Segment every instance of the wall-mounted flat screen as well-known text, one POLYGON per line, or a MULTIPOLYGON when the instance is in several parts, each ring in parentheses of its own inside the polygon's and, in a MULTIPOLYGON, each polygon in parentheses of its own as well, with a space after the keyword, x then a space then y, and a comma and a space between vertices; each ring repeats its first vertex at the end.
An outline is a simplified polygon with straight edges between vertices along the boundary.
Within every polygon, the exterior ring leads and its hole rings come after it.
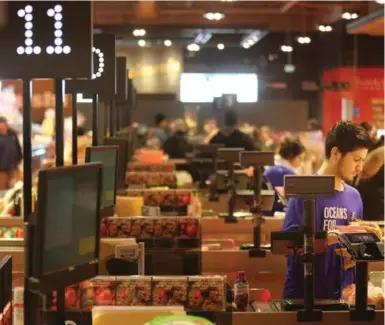
POLYGON ((237 102, 242 103, 254 103, 258 101, 258 76, 254 73, 182 73, 180 85, 180 101, 186 103, 212 103, 215 97, 220 97, 225 94, 234 94, 237 98, 237 102))

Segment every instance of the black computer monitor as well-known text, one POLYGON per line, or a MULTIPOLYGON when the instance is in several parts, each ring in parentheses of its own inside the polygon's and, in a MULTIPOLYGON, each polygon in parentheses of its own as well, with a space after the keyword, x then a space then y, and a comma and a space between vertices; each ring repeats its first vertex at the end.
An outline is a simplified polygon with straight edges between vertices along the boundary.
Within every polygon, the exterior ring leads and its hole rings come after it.
POLYGON ((101 196, 101 217, 106 217, 113 216, 116 196, 117 165, 118 161, 118 154, 119 146, 98 146, 94 147, 86 147, 86 163, 99 162, 103 164, 103 176, 101 196))
POLYGON ((6 325, 12 325, 13 321, 12 316, 13 315, 12 310, 12 295, 13 297, 12 290, 12 284, 13 280, 12 275, 12 256, 6 256, 1 260, 0 265, 0 306, 1 324, 6 325))
POLYGON ((43 293, 48 293, 54 290, 78 283, 98 275, 99 244, 100 234, 100 209, 103 168, 101 162, 81 165, 40 170, 38 176, 38 194, 37 215, 34 234, 32 277, 39 280, 36 289, 43 293))
POLYGON ((128 158, 129 140, 125 138, 116 137, 112 137, 114 138, 105 138, 104 140, 104 144, 108 146, 113 145, 118 146, 119 148, 118 160, 117 169, 117 189, 124 189, 125 187, 125 182, 127 166, 129 157, 128 158))

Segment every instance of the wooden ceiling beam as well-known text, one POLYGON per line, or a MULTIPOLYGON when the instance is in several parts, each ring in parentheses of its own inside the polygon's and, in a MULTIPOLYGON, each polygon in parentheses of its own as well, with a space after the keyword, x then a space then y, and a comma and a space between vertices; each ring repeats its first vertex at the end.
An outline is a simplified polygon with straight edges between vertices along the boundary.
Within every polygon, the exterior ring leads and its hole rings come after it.
POLYGON ((280 8, 280 12, 283 13, 287 12, 289 10, 295 6, 299 1, 293 0, 289 2, 287 2, 280 8))
POLYGON ((271 31, 278 31, 309 32, 314 31, 314 26, 313 22, 308 22, 304 27, 303 20, 297 20, 282 16, 280 19, 273 19, 272 16, 260 16, 255 17, 249 16, 235 17, 219 21, 209 21, 201 17, 191 17, 191 19, 187 19, 184 17, 175 16, 165 17, 160 17, 155 20, 147 20, 131 18, 122 15, 114 17, 110 16, 96 15, 94 18, 94 23, 95 27, 110 26, 128 25, 145 27, 150 26, 166 27, 191 28, 251 28, 258 29, 265 28, 271 31))

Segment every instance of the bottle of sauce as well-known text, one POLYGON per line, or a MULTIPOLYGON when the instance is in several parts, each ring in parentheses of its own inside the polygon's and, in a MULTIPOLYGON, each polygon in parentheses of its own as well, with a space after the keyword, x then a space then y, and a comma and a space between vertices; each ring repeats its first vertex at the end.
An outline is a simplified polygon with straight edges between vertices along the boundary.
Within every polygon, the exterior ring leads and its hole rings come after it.
POLYGON ((235 304, 237 307, 238 311, 247 311, 249 300, 249 284, 246 278, 245 272, 243 271, 238 271, 237 276, 237 278, 234 284, 234 300, 235 304))

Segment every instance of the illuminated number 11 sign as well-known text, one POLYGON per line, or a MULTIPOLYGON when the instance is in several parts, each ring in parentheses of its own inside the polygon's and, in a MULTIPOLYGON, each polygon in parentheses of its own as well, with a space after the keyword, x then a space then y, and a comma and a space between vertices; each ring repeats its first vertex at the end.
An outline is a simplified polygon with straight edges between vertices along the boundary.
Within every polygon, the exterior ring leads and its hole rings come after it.
MULTIPOLYGON (((61 53, 66 55, 71 53, 71 47, 67 45, 63 45, 63 38, 62 40, 63 32, 63 12, 63 7, 60 5, 55 5, 54 7, 47 10, 47 16, 53 19, 54 23, 54 30, 53 37, 54 41, 53 45, 47 46, 45 50, 47 54, 51 55, 54 54, 60 55, 61 53)), ((29 55, 33 54, 37 55, 41 54, 42 50, 40 46, 34 45, 33 38, 33 5, 27 5, 22 9, 18 10, 17 14, 19 18, 24 18, 25 26, 24 24, 25 38, 25 46, 18 46, 16 50, 17 54, 22 55, 24 54, 29 55)))

